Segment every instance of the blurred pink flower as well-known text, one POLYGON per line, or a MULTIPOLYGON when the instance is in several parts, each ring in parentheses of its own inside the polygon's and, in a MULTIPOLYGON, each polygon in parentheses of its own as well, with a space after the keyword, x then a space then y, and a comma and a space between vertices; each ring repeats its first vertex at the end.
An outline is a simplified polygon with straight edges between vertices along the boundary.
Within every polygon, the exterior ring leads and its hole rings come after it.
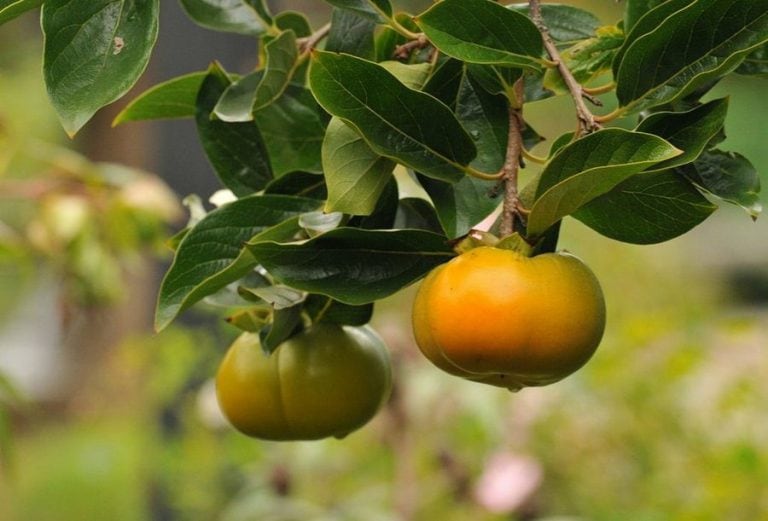
POLYGON ((543 479, 543 470, 538 461, 529 456, 506 452, 494 454, 486 464, 485 468, 474 489, 474 497, 478 504, 489 511, 496 513, 504 513, 513 512, 524 506, 531 498, 540 486, 543 479))

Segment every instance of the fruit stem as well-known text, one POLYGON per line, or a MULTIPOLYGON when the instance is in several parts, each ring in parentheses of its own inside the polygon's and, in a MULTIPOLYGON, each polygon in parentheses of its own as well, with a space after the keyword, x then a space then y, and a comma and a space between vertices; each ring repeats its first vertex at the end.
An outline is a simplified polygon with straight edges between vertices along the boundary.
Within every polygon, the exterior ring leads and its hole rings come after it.
POLYGON ((520 167, 520 158, 524 150, 522 136, 524 124, 522 113, 524 90, 523 77, 514 84, 514 99, 510 99, 508 111, 509 115, 509 128, 505 161, 500 172, 501 177, 504 181, 504 193, 503 208, 500 225, 500 234, 502 238, 514 234, 516 217, 520 216, 521 205, 518 188, 518 175, 520 167))

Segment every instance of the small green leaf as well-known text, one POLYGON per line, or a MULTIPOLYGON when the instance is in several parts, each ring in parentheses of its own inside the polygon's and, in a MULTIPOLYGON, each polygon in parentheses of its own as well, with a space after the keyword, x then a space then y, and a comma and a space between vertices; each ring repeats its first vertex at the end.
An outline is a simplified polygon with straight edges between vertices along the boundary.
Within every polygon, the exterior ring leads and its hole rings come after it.
POLYGON ((196 113, 196 101, 199 90, 208 72, 197 72, 175 78, 159 84, 147 90, 129 103, 113 120, 113 127, 127 122, 157 119, 186 118, 194 117, 196 113))
POLYGON ((42 10, 42 25, 45 38, 43 69, 48 93, 66 132, 72 136, 102 107, 123 96, 136 82, 147 66, 158 33, 159 0, 128 1, 124 0, 47 0, 42 10))
POLYGON ((442 233, 443 231, 435 209, 429 202, 424 199, 415 197, 407 197, 399 200, 394 228, 401 229, 417 229, 429 231, 436 233, 442 233))
MULTIPOLYGON (((614 69, 617 86, 616 94, 622 107, 628 112, 636 112, 676 100, 737 67, 745 56, 768 40, 768 0, 698 0, 664 18, 657 27, 650 32, 633 39, 634 34, 645 22, 645 17, 640 20, 628 38, 624 52, 614 69)), ((666 3, 657 8, 664 11, 666 3)))
POLYGON ((28 11, 36 8, 42 5, 43 0, 0 0, 0 25, 5 23, 15 18, 28 11))
POLYGON ((301 320, 302 304, 297 304, 293 306, 284 308, 275 308, 272 314, 272 321, 259 332, 260 344, 265 353, 270 354, 283 342, 292 336, 301 326, 301 320))
POLYGON ((320 104, 329 112, 351 125, 362 135, 377 154, 388 157, 429 176, 456 182, 463 176, 463 170, 476 154, 476 149, 471 139, 448 108, 431 96, 408 88, 380 65, 356 57, 315 51, 309 73, 312 90, 320 104))
POLYGON ((324 49, 329 52, 351 54, 366 59, 371 59, 375 58, 374 33, 377 24, 370 19, 359 15, 353 11, 334 8, 331 17, 331 28, 324 49))
POLYGON ((705 220, 717 207, 710 202, 680 174, 672 169, 648 173, 642 173, 631 177, 618 185, 609 192, 594 199, 574 213, 574 217, 604 236, 621 241, 636 244, 651 244, 663 242, 684 234, 705 220))
POLYGON ((528 219, 527 228, 529 236, 537 237, 562 218, 574 212, 596 197, 608 192, 621 182, 638 173, 661 162, 681 154, 679 150, 658 136, 614 128, 609 128, 588 135, 561 148, 545 167, 538 182, 536 197, 528 219))
POLYGON ((299 230, 298 217, 303 213, 317 209, 319 202, 312 199, 274 195, 242 198, 211 212, 186 234, 179 245, 175 258, 161 285, 155 321, 155 326, 158 331, 164 328, 181 312, 196 302, 244 276, 257 265, 257 261, 243 247, 247 241, 264 239, 278 241, 291 239, 299 230))
POLYGON ((253 111, 253 106, 255 94, 264 77, 264 70, 258 70, 239 78, 232 82, 223 92, 216 103, 213 112, 216 118, 226 122, 248 122, 254 120, 253 111))
POLYGON ((377 23, 383 22, 387 19, 392 18, 392 8, 388 0, 325 0, 330 4, 338 8, 348 10, 353 12, 360 16, 367 18, 377 23))
POLYGON ((436 4, 416 18, 416 22, 430 40, 439 50, 447 55, 469 63, 500 65, 538 70, 542 67, 543 42, 538 29, 528 17, 489 0, 444 0, 436 4))
POLYGON ((266 0, 242 0, 252 8, 263 22, 268 25, 273 25, 273 18, 271 14, 268 6, 266 0))
POLYGON ((331 212, 342 212, 355 215, 368 215, 374 210, 377 201, 390 178, 395 165, 393 161, 374 152, 363 138, 353 129, 338 118, 332 118, 328 127, 322 150, 323 168, 328 190, 328 200, 324 210, 331 212))
POLYGON ((725 201, 743 207, 754 220, 763 211, 758 195, 761 188, 760 176, 748 159, 736 153, 717 150, 712 150, 705 153, 692 165, 687 165, 683 170, 684 174, 694 183, 707 192, 725 201))
POLYGON ((180 0, 182 6, 191 19, 198 24, 212 30, 250 35, 261 35, 265 30, 264 25, 257 15, 255 11, 241 0, 180 0))
POLYGON ((282 244, 274 242, 249 243, 247 247, 258 262, 263 265, 274 278, 295 288, 328 296, 343 303, 354 305, 366 304, 390 295, 414 282, 438 265, 452 258, 454 253, 443 236, 419 230, 398 230, 394 231, 364 230, 353 228, 340 228, 299 244, 282 244))
POLYGON ((313 323, 326 322, 344 325, 359 326, 367 324, 372 317, 374 305, 371 303, 358 306, 354 306, 342 303, 322 295, 309 295, 305 302, 304 308, 313 323))
POLYGON ((265 141, 275 177, 279 177, 289 172, 300 171, 315 173, 322 173, 321 148, 328 122, 328 116, 319 106, 308 89, 291 83, 281 97, 255 114, 255 119, 265 141))
POLYGON ((240 197, 261 190, 273 177, 268 154, 259 129, 253 122, 233 123, 212 119, 212 111, 219 98, 230 84, 226 74, 217 66, 213 66, 200 89, 197 102, 198 110, 196 118, 198 132, 202 146, 222 183, 240 197))

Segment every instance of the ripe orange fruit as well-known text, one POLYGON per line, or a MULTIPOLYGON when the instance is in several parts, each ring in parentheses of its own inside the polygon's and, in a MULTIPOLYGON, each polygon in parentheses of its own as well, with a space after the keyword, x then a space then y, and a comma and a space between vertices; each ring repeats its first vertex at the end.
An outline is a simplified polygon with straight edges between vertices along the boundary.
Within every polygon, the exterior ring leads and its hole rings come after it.
POLYGON ((591 357, 601 340, 605 325, 605 302, 599 283, 589 268, 575 256, 566 253, 544 254, 530 258, 511 250, 482 246, 471 250, 434 269, 425 279, 416 295, 412 317, 416 341, 423 354, 438 367, 451 374, 476 381, 517 390, 523 387, 546 385, 561 379, 578 369, 591 357))
POLYGON ((244 333, 232 344, 220 366, 216 378, 217 399, 223 412, 233 426, 246 435, 269 440, 310 440, 333 436, 340 438, 366 424, 375 414, 388 397, 391 389, 391 366, 387 349, 380 337, 369 327, 352 327, 319 323, 280 344, 270 356, 261 349, 258 334, 244 333))

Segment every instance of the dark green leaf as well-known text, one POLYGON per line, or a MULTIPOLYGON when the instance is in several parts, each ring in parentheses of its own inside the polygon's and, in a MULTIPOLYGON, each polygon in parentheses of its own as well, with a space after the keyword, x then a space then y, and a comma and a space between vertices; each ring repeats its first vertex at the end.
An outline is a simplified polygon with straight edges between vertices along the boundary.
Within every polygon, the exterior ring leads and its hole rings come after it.
POLYGON ((249 35, 261 35, 265 30, 264 25, 257 15, 255 11, 241 0, 180 0, 183 7, 191 19, 200 25, 212 30, 237 33, 249 35))
POLYGON ((419 230, 406 230, 386 231, 340 228, 300 244, 281 244, 274 242, 249 243, 248 248, 258 262, 264 266, 273 277, 288 285, 308 292, 322 294, 351 305, 366 304, 390 295, 414 282, 438 265, 452 258, 454 254, 443 236, 419 230))
POLYGON ((509 129, 508 101, 504 95, 494 95, 487 92, 469 75, 465 74, 459 88, 455 112, 457 118, 473 139, 478 152, 471 166, 480 171, 490 173, 496 173, 502 166, 505 159, 509 129))
POLYGON ((651 173, 642 173, 629 178, 607 193, 593 200, 574 214, 575 217, 602 235, 620 241, 637 244, 651 244, 670 240, 687 232, 705 220, 716 208, 681 175, 673 170, 665 170, 651 173))
MULTIPOLYGON (((768 0, 699 0, 668 16, 651 32, 632 40, 633 30, 625 46, 626 50, 615 68, 616 94, 622 107, 629 112, 636 112, 655 106, 671 102, 716 78, 734 69, 748 53, 768 40, 768 0)), ((636 30, 645 24, 645 17, 635 26, 636 30)), ((662 3, 658 10, 666 9, 662 3)))
POLYGON ((327 191, 323 176, 319 174, 296 171, 285 174, 270 182, 265 189, 265 193, 270 194, 274 194, 293 195, 325 201, 327 197, 327 191))
POLYGON ((745 60, 736 70, 737 74, 750 75, 755 75, 764 76, 768 75, 768 44, 764 44, 763 46, 759 47, 749 54, 745 60))
MULTIPOLYGON (((541 4, 541 11, 542 17, 550 35, 559 44, 567 44, 592 37, 601 25, 600 21, 595 15, 588 11, 573 6, 556 4, 541 4)), ((512 4, 510 8, 529 16, 530 10, 527 4, 512 4)))
POLYGON ((264 70, 257 70, 233 81, 225 90, 217 101, 213 111, 216 117, 222 121, 229 122, 248 122, 254 119, 252 110, 256 91, 264 77, 264 70))
POLYGON ((517 69, 485 65, 471 64, 466 64, 467 73, 485 90, 490 94, 499 95, 506 95, 506 93, 511 92, 516 81, 522 77, 523 73, 522 69, 517 69))
POLYGON ((376 205, 370 215, 360 216, 353 216, 349 221, 348 226, 357 228, 368 229, 391 229, 394 225, 395 219, 397 214, 399 199, 398 185, 394 177, 390 175, 389 179, 377 201, 376 205))
POLYGON ((242 0, 255 11, 258 16, 265 24, 270 25, 274 22, 268 6, 266 0, 242 0))
POLYGON ((313 323, 322 322, 327 322, 344 325, 359 326, 367 324, 372 317, 374 305, 372 303, 356 306, 341 303, 323 295, 309 295, 305 303, 304 308, 313 323))
POLYGON ((364 17, 377 23, 383 22, 386 18, 392 18, 392 8, 388 0, 325 0, 330 4, 338 8, 354 12, 358 15, 364 17))
POLYGON ((274 18, 274 23, 276 27, 282 31, 292 30, 298 38, 309 37, 312 33, 311 24, 305 15, 296 11, 283 11, 274 18))
POLYGON ((395 222, 394 227, 400 229, 419 229, 429 231, 436 233, 442 233, 443 231, 435 209, 429 202, 421 198, 412 197, 408 197, 399 200, 398 210, 395 222))
POLYGON ((130 1, 126 0, 47 0, 43 6, 42 23, 45 40, 43 68, 46 85, 51 100, 67 133, 73 135, 102 107, 123 96, 135 83, 146 68, 158 33, 159 0, 130 1))
POLYGON ((288 309, 304 302, 306 295, 304 292, 282 285, 261 284, 256 286, 239 285, 238 291, 244 298, 251 302, 264 303, 268 304, 275 310, 288 309))
POLYGON ((265 196, 252 196, 240 199, 211 212, 186 234, 179 245, 175 258, 161 285, 155 320, 155 329, 160 330, 167 326, 178 314, 206 296, 241 278, 256 266, 257 262, 243 247, 247 241, 262 239, 276 241, 289 240, 299 231, 298 216, 303 213, 317 209, 319 202, 315 200, 275 195, 265 196))
POLYGON ((290 84, 279 99, 255 114, 256 122, 265 140, 275 177, 279 177, 289 172, 298 171, 317 173, 322 172, 321 155, 321 147, 329 117, 319 106, 308 89, 298 85, 290 84))
POLYGON ((432 74, 428 79, 422 90, 426 93, 430 94, 452 109, 455 109, 457 99, 459 90, 464 74, 464 65, 461 61, 449 58, 436 67, 432 74))
POLYGON ((672 168, 692 162, 721 134, 728 108, 728 98, 721 98, 699 106, 687 112, 659 112, 652 114, 643 120, 635 130, 659 136, 684 152, 678 156, 654 166, 653 171, 672 168))
POLYGON ((396 50, 398 46, 403 44, 407 41, 406 37, 397 32, 389 27, 382 27, 374 39, 375 53, 375 60, 373 61, 379 62, 395 58, 396 50))
POLYGON ((246 195, 263 189, 273 177, 266 148, 258 128, 253 122, 233 123, 212 119, 212 111, 218 100, 230 84, 228 79, 222 70, 215 65, 203 82, 198 97, 197 104, 198 108, 196 120, 199 137, 207 156, 223 184, 237 195, 246 195))
POLYGON ((757 171, 748 159, 736 153, 713 150, 705 153, 693 164, 684 168, 683 172, 690 180, 709 193, 725 201, 740 206, 746 210, 752 218, 756 219, 763 209, 758 196, 761 187, 760 178, 757 171))
POLYGON ((574 212, 596 197, 608 192, 624 180, 663 161, 678 155, 682 152, 658 136, 614 128, 609 128, 588 135, 561 148, 546 166, 539 180, 536 192, 536 198, 528 219, 528 234, 532 237, 537 237, 562 218, 574 212))
POLYGON ((197 72, 175 78, 159 84, 147 90, 129 103, 115 118, 113 122, 113 126, 132 121, 194 117, 196 113, 196 101, 199 90, 208 72, 197 72))
POLYGON ((650 11, 666 1, 667 0, 626 0, 626 3, 624 17, 624 28, 626 33, 630 32, 640 18, 650 11))
POLYGON ((543 43, 538 30, 528 17, 489 0, 442 0, 416 18, 416 22, 430 40, 439 50, 447 55, 466 62, 528 68, 538 71, 542 66, 543 43))
POLYGON ((350 54, 367 59, 373 59, 375 54, 374 39, 374 31, 377 25, 368 18, 359 15, 352 11, 334 8, 331 19, 331 29, 326 42, 325 51, 350 54))
POLYGON ((448 108, 430 95, 409 89, 381 66, 356 57, 315 51, 309 75, 312 89, 319 102, 326 110, 354 127, 366 140, 374 151, 433 177, 454 181, 463 177, 463 170, 477 153, 471 139, 448 108))
POLYGON ((338 118, 332 118, 328 127, 322 150, 323 169, 328 189, 328 199, 325 209, 331 212, 338 211, 355 215, 367 215, 372 212, 379 197, 390 179, 395 163, 391 160, 376 154, 358 133, 338 118))
POLYGON ((263 328, 259 333, 261 347, 265 353, 270 354, 282 343, 293 335, 301 326, 301 314, 303 306, 300 303, 291 307, 283 308, 275 308, 272 314, 272 322, 263 328))
POLYGON ((419 181, 432 200, 440 222, 445 233, 449 238, 455 238, 464 235, 492 212, 501 202, 494 190, 495 183, 491 181, 485 181, 469 176, 456 183, 451 184, 419 175, 419 181))
POLYGON ((0 24, 3 24, 15 18, 28 11, 36 8, 43 4, 43 0, 0 0, 0 24))

